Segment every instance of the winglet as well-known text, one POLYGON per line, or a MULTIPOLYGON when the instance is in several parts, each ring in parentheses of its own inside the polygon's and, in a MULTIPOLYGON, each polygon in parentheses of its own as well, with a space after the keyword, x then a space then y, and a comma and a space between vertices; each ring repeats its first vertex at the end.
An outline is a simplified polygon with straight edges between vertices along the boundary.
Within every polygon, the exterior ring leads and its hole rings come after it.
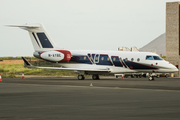
POLYGON ((29 67, 34 66, 32 65, 31 65, 23 56, 22 58, 25 64, 29 67))

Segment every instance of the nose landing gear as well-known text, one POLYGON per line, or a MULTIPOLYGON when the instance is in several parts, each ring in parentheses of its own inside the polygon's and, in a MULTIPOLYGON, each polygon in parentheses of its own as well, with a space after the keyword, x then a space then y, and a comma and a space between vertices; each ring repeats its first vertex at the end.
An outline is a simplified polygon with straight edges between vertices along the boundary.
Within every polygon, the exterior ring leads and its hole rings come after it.
POLYGON ((155 80, 153 75, 151 74, 150 73, 148 78, 150 82, 151 81, 155 80))
POLYGON ((151 76, 148 78, 150 82, 151 81, 155 79, 153 78, 155 77, 151 76))

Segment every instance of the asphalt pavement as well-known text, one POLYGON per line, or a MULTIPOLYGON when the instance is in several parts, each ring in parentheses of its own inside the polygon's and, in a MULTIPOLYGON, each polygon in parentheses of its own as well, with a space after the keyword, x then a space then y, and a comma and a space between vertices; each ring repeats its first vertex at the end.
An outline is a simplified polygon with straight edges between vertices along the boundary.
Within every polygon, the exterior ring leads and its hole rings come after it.
POLYGON ((64 120, 111 120, 156 120, 180 120, 180 78, 158 78, 154 81, 150 81, 146 78, 132 78, 118 79, 111 77, 103 77, 99 80, 92 80, 89 76, 84 80, 78 80, 74 77, 65 77, 51 78, 27 78, 23 79, 19 78, 2 78, 2 82, 0 82, 0 120, 55 120, 59 119, 64 120))

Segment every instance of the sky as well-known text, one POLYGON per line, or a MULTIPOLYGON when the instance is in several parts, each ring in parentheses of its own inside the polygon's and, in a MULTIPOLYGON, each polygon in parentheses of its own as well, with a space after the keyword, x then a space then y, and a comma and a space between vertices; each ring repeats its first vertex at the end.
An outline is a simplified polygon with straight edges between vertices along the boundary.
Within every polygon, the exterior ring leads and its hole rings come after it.
POLYGON ((135 46, 139 49, 165 32, 166 2, 176 2, 173 0, 0 0, 0 57, 10 56, 14 57, 19 56, 33 56, 34 49, 31 42, 28 32, 24 30, 17 28, 8 27, 4 26, 14 24, 20 25, 28 23, 42 23, 45 27, 46 30, 57 46, 65 49, 76 50, 108 50, 117 51, 118 47, 126 47, 130 48, 135 46))

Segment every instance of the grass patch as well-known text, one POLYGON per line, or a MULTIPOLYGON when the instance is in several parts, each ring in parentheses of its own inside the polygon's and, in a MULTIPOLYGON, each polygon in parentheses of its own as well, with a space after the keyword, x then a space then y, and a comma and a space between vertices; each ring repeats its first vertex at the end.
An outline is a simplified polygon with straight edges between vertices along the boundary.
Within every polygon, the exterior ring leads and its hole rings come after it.
POLYGON ((15 75, 22 75, 22 73, 23 71, 25 75, 43 75, 58 76, 77 76, 77 75, 74 71, 60 70, 44 69, 29 68, 25 68, 24 65, 25 64, 1 64, 0 67, 0 73, 4 78, 8 77, 13 78, 17 76, 15 75))

